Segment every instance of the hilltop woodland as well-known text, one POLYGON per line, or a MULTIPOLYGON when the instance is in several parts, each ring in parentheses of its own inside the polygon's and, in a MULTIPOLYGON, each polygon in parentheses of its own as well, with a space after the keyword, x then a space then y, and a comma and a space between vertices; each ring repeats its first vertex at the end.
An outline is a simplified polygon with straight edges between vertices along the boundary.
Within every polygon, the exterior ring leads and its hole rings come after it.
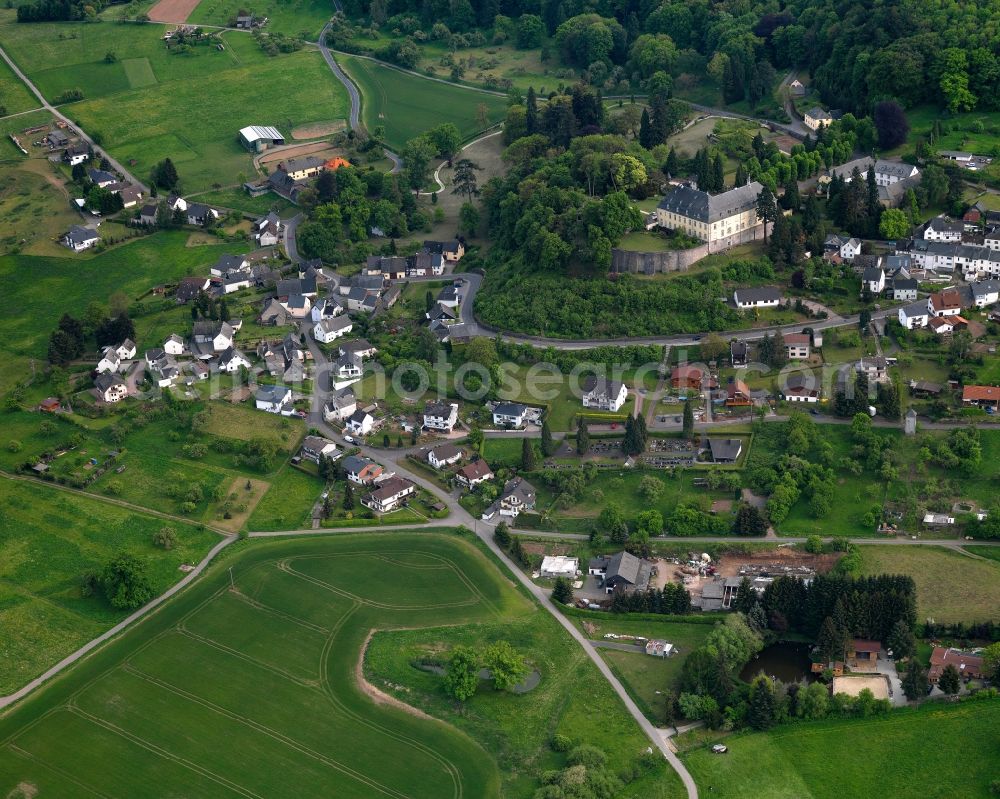
MULTIPOLYGON (((742 4, 701 0, 624 0, 620 2, 563 0, 345 0, 345 14, 374 35, 387 30, 402 37, 369 49, 378 56, 410 68, 417 64, 419 44, 433 39, 448 43, 451 49, 507 43, 523 49, 542 48, 542 61, 557 59, 597 88, 624 93, 644 88, 659 69, 680 87, 696 83, 707 73, 720 87, 728 103, 746 101, 752 108, 767 99, 780 71, 796 68, 808 70, 823 102, 861 116, 869 114, 881 99, 894 99, 907 108, 927 102, 953 111, 1000 109, 1000 62, 995 48, 1000 9, 982 0, 953 4, 882 4, 867 0, 845 6, 832 0, 793 0, 782 7, 760 0, 742 4)), ((18 18, 29 19, 41 9, 79 15, 85 4, 39 0, 21 7, 18 18)))

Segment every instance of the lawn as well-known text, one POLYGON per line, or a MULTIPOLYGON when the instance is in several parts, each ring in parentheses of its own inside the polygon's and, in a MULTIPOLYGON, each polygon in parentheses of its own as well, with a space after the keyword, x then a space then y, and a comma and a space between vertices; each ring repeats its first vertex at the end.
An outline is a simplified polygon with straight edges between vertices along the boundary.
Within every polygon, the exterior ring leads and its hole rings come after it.
POLYGON ((506 106, 506 98, 460 86, 439 82, 406 73, 370 59, 338 54, 336 59, 359 87, 362 95, 362 113, 365 126, 370 130, 379 125, 384 126, 386 133, 386 144, 399 150, 408 139, 418 136, 429 129, 446 122, 454 123, 464 137, 470 139, 488 127, 502 121, 506 106), (486 105, 486 125, 481 124, 477 107, 486 105))
POLYGON ((956 796, 983 798, 990 796, 989 783, 997 778, 996 765, 1000 753, 995 732, 1000 723, 1000 700, 949 705, 930 703, 917 710, 896 710, 883 718, 793 724, 765 733, 746 734, 726 739, 729 751, 725 756, 712 755, 704 745, 684 758, 704 795, 726 799, 748 797, 748 780, 752 780, 752 795, 757 799, 834 799, 871 792, 874 779, 879 795, 899 799, 951 799, 956 796))
POLYGON ((187 54, 170 53, 162 41, 162 26, 65 23, 17 25, 6 11, 0 18, 0 41, 48 99, 54 101, 67 89, 80 89, 85 99, 66 107, 66 112, 89 132, 101 136, 104 146, 141 177, 148 175, 153 165, 167 156, 175 162, 185 193, 238 184, 254 173, 250 155, 237 141, 237 130, 249 124, 279 125, 289 137, 294 126, 345 117, 347 106, 346 92, 314 49, 271 58, 247 35, 229 31, 221 36, 222 50, 211 44, 196 46, 187 54), (118 60, 109 64, 104 58, 111 51, 118 60))
POLYGON ((253 198, 241 188, 231 188, 205 192, 196 195, 195 200, 214 206, 231 209, 255 216, 263 216, 273 210, 278 211, 279 215, 284 218, 297 214, 297 208, 285 199, 271 193, 253 198))
MULTIPOLYGON (((63 179, 58 170, 44 158, 19 158, 0 163, 0 217, 5 221, 0 236, 0 252, 18 251, 40 254, 55 254, 59 251, 68 252, 55 241, 64 234, 72 224, 80 224, 80 215, 71 209, 67 189, 62 187, 63 179)), ((22 143, 29 147, 28 137, 22 136, 22 143)), ((20 125, 17 131, 30 125, 29 121, 20 125)), ((25 120, 35 115, 26 115, 25 120)))
MULTIPOLYGON (((423 534, 387 534, 378 538, 350 536, 252 542, 212 567, 190 590, 17 707, 0 722, 0 792, 26 785, 57 796, 79 794, 292 797, 321 794, 353 799, 377 795, 425 797, 531 796, 541 769, 562 760, 545 746, 555 729, 607 749, 614 771, 630 770, 646 747, 645 739, 573 641, 511 586, 476 548, 457 538, 423 534), (397 646, 383 647, 381 633, 365 661, 370 681, 450 723, 440 724, 370 699, 358 683, 360 660, 372 629, 409 628, 402 636, 427 644, 498 632, 524 650, 543 672, 541 684, 526 697, 484 689, 460 711, 440 692, 440 680, 411 668, 397 646), (392 667, 407 671, 387 687, 382 675, 386 653, 392 667), (433 594, 411 587, 429 579, 443 586, 433 594)), ((629 787, 655 783, 665 787, 644 796, 679 796, 679 784, 659 765, 629 787)))
POLYGON ((3 109, 1 116, 18 113, 40 107, 40 103, 23 82, 12 71, 5 61, 0 60, 0 105, 3 109))
POLYGON ((308 41, 316 41, 323 26, 333 13, 333 9, 328 0, 254 0, 248 3, 237 0, 202 0, 186 20, 191 24, 203 24, 225 26, 235 23, 236 14, 249 12, 258 17, 268 17, 266 31, 298 36, 303 35, 308 41))
POLYGON ((10 693, 128 614, 114 609, 99 596, 83 596, 80 577, 87 572, 98 571, 111 556, 124 549, 145 560, 154 590, 160 593, 184 575, 177 568, 183 563, 198 563, 219 536, 196 526, 166 521, 46 486, 0 477, 0 629, 0 696, 10 693), (167 552, 152 545, 153 534, 167 524, 174 529, 178 540, 176 547, 167 552))
POLYGON ((284 530, 310 527, 311 509, 323 490, 323 482, 317 477, 286 464, 271 481, 271 487, 257 506, 247 523, 247 529, 257 531, 284 530))
POLYGON ((893 573, 910 575, 916 583, 919 621, 930 618, 942 623, 984 621, 996 618, 997 609, 1000 605, 1000 564, 977 559, 944 548, 932 547, 866 546, 862 548, 865 574, 893 573))

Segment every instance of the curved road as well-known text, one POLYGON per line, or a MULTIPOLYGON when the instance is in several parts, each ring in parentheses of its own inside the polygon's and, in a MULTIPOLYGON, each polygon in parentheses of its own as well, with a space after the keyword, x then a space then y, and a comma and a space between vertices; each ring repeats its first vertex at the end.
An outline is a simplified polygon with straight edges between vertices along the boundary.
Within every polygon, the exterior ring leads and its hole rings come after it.
POLYGON ((81 139, 88 143, 95 152, 106 158, 113 168, 132 184, 142 190, 145 195, 149 195, 149 187, 137 179, 124 166, 95 144, 88 134, 84 131, 72 120, 48 102, 42 94, 1 47, 0 56, 15 74, 39 100, 43 108, 69 125, 76 131, 81 139))

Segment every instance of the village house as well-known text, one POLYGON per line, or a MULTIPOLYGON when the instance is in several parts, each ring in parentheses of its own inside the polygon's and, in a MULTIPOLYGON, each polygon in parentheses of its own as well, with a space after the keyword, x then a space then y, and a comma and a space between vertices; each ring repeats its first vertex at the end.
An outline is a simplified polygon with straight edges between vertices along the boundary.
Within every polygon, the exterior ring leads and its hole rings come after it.
POLYGON ((897 272, 888 283, 893 301, 911 302, 917 299, 919 284, 917 280, 908 276, 903 276, 903 273, 897 272))
POLYGON ((335 387, 339 388, 346 384, 359 380, 363 375, 364 370, 362 358, 357 354, 350 352, 343 352, 333 364, 333 375, 335 379, 335 387))
POLYGON ((439 241, 425 240, 423 243, 423 252, 427 254, 440 255, 447 261, 451 263, 457 263, 465 255, 465 249, 464 242, 458 239, 448 241, 439 241))
POLYGON ((389 513, 405 503, 406 498, 416 493, 416 487, 414 483, 404 478, 394 476, 377 483, 375 488, 361 499, 362 504, 377 513, 389 513))
POLYGON ((102 356, 95 368, 98 373, 117 373, 120 367, 121 359, 114 347, 109 346, 102 348, 102 356))
POLYGON ((738 245, 764 238, 764 225, 756 214, 756 200, 762 189, 762 184, 754 182, 714 195, 685 185, 677 186, 660 201, 656 211, 657 223, 664 229, 682 231, 707 243, 709 252, 714 253, 738 245))
POLYGON ((72 226, 62 239, 63 245, 75 252, 81 252, 94 246, 100 241, 100 237, 96 231, 91 229, 78 226, 72 226))
POLYGON ((260 247, 267 247, 276 245, 280 240, 281 235, 283 228, 280 218, 276 212, 272 211, 266 215, 256 220, 253 224, 252 228, 256 241, 260 247))
POLYGON ((741 380, 731 378, 727 385, 725 405, 728 407, 740 407, 751 406, 754 402, 749 388, 745 382, 741 380))
POLYGON ((423 428, 450 433, 458 421, 458 407, 457 403, 427 402, 423 414, 423 428))
POLYGON ((972 284, 973 305, 978 308, 983 308, 1000 302, 1000 281, 994 280, 987 280, 972 284))
POLYGON ((288 416, 292 414, 292 390, 282 385, 261 385, 255 393, 255 404, 257 409, 288 416))
POLYGON ((962 679, 966 680, 983 678, 983 660, 982 656, 964 652, 955 648, 933 647, 930 659, 930 666, 927 677, 931 682, 936 683, 947 666, 951 665, 955 667, 962 679))
POLYGON ((588 566, 588 574, 601 578, 601 586, 608 595, 616 590, 629 591, 644 591, 648 587, 651 574, 652 564, 629 553, 623 551, 610 556, 602 556, 590 559, 588 566))
POLYGON ((877 383, 883 383, 889 381, 888 368, 888 364, 885 358, 880 356, 874 357, 863 357, 856 363, 855 368, 856 372, 865 374, 870 385, 877 383))
POLYGON ((114 349, 119 358, 123 360, 128 360, 134 358, 137 352, 135 342, 127 338, 114 349))
POLYGON ((735 368, 747 366, 749 355, 749 347, 746 341, 738 340, 734 340, 730 342, 730 357, 731 365, 735 368))
POLYGON ((234 347, 230 346, 220 354, 218 364, 219 371, 230 374, 238 372, 242 368, 250 368, 251 362, 244 354, 234 347))
POLYGON ((328 320, 343 314, 343 308, 335 298, 320 298, 313 302, 312 308, 310 312, 310 318, 313 323, 317 323, 324 320, 328 320))
POLYGON ((492 414, 494 426, 498 427, 518 429, 524 426, 524 416, 527 411, 527 407, 518 403, 500 402, 494 408, 492 414))
POLYGON ((968 327, 968 323, 963 317, 956 315, 945 317, 934 317, 929 319, 928 328, 934 333, 940 336, 947 337, 951 336, 956 330, 965 329, 968 327))
POLYGON ((91 183, 101 188, 105 188, 118 182, 117 177, 111 173, 101 169, 92 168, 87 171, 87 176, 91 183))
POLYGON ((992 408, 995 410, 1000 410, 1000 387, 983 385, 963 385, 962 404, 968 406, 974 406, 982 408, 992 408))
POLYGON ((349 418, 354 414, 357 409, 357 402, 353 391, 349 389, 345 389, 335 394, 325 403, 323 412, 325 421, 330 422, 342 422, 349 418))
POLYGON ((711 437, 707 439, 707 446, 713 462, 718 463, 735 463, 739 458, 743 449, 743 442, 739 439, 726 439, 715 437, 711 437))
POLYGON ((448 308, 456 309, 460 305, 462 297, 459 285, 453 285, 442 288, 438 294, 436 300, 438 304, 448 308))
POLYGON ((862 179, 867 180, 868 174, 873 171, 880 204, 886 207, 895 207, 899 205, 907 190, 920 184, 920 171, 916 166, 901 162, 863 157, 829 169, 829 178, 820 178, 821 183, 828 182, 831 177, 838 176, 848 183, 852 182, 854 170, 858 170, 862 179))
POLYGON ((463 451, 454 445, 450 444, 443 444, 429 450, 427 454, 427 461, 433 468, 440 469, 458 462, 463 458, 463 451))
POLYGON ((372 483, 384 473, 382 466, 371 460, 361 456, 352 455, 344 458, 343 463, 344 472, 348 480, 360 485, 367 485, 372 483))
POLYGON ((781 304, 782 296, 778 288, 772 287, 761 287, 759 288, 744 288, 736 289, 733 296, 736 307, 742 310, 777 307, 781 304))
POLYGON ((960 314, 962 307, 961 295, 958 290, 952 288, 931 294, 928 299, 927 306, 930 317, 937 317, 956 316, 960 314))
POLYGON ((259 324, 263 326, 283 326, 289 324, 292 320, 291 316, 286 309, 277 299, 272 297, 265 300, 261 313, 258 317, 259 324))
POLYGON ((805 360, 810 357, 811 339, 809 333, 791 333, 784 336, 784 340, 786 349, 786 353, 789 360, 805 360))
POLYGON ((221 353, 233 346, 235 331, 233 325, 227 321, 220 322, 202 319, 195 321, 193 325, 192 352, 201 359, 208 359, 216 353, 221 353))
POLYGON ((324 169, 325 164, 325 160, 314 156, 307 156, 305 157, 288 159, 278 163, 276 169, 285 173, 290 178, 295 181, 301 181, 317 175, 324 169))
POLYGON ((62 156, 62 160, 71 166, 75 166, 83 163, 91 157, 91 153, 89 147, 82 143, 75 143, 65 149, 62 156))
POLYGON ((562 577, 571 579, 575 579, 579 571, 579 559, 575 557, 560 555, 545 555, 542 560, 539 570, 539 576, 543 578, 553 579, 562 577))
POLYGON ((961 242, 965 227, 961 221, 954 221, 944 216, 939 216, 931 219, 927 224, 923 233, 923 238, 928 241, 945 242, 961 242))
POLYGON ((672 388, 677 389, 701 390, 703 386, 711 389, 713 381, 705 370, 697 366, 681 364, 672 369, 670 381, 672 388))
POLYGON ((801 378, 794 380, 790 377, 786 386, 780 393, 783 400, 787 402, 810 403, 817 403, 820 398, 820 391, 818 386, 809 385, 809 382, 801 378))
POLYGON ((847 644, 847 664, 853 671, 872 672, 877 670, 876 665, 881 646, 879 641, 860 639, 854 639, 847 644))
POLYGON ((867 266, 862 273, 862 290, 867 289, 871 294, 880 295, 885 288, 886 282, 886 276, 884 270, 879 266, 867 266))
POLYGON ((324 437, 315 435, 308 435, 303 439, 299 454, 302 458, 313 462, 317 464, 324 458, 336 458, 338 451, 337 445, 332 441, 324 437))
POLYGON ((210 269, 210 274, 215 277, 223 277, 235 272, 241 272, 249 267, 249 263, 245 256, 237 255, 223 254, 210 269))
POLYGON ((493 479, 494 475, 486 460, 479 459, 463 466, 456 472, 455 477, 456 482, 465 487, 470 489, 479 484, 493 479))
POLYGON ((532 485, 523 478, 518 476, 507 481, 504 486, 503 491, 499 499, 483 512, 482 519, 487 520, 494 518, 498 513, 500 517, 516 518, 520 513, 534 509, 536 498, 536 492, 532 485))
POLYGON ((198 297, 198 295, 209 288, 210 284, 210 279, 206 277, 184 277, 179 282, 175 294, 176 301, 180 304, 184 304, 198 297))
POLYGON ((341 342, 338 347, 339 355, 345 355, 349 354, 356 355, 360 358, 371 358, 377 353, 377 349, 364 338, 341 342))
POLYGON ((353 322, 346 315, 341 317, 324 319, 316 323, 313 329, 313 335, 315 340, 324 344, 328 344, 345 335, 351 332, 353 328, 353 322))
POLYGON ((128 393, 128 389, 126 383, 117 374, 109 373, 101 373, 96 376, 94 383, 99 396, 105 403, 116 403, 126 398, 128 393))
POLYGON ((357 436, 363 436, 369 434, 374 429, 375 421, 374 417, 369 413, 361 409, 357 409, 348 419, 345 426, 345 430, 350 433, 357 436))
POLYGON ((176 334, 170 334, 163 344, 163 349, 166 354, 176 356, 183 355, 186 350, 186 345, 184 339, 180 336, 176 334))
POLYGON ((311 314, 311 301, 309 297, 301 294, 297 294, 288 297, 287 300, 282 303, 292 320, 302 320, 308 318, 311 314))
POLYGON ((144 357, 146 369, 158 387, 165 388, 175 383, 180 378, 180 372, 173 357, 169 355, 161 348, 155 348, 146 351, 144 357))
POLYGON ((819 127, 832 125, 833 119, 832 114, 818 106, 814 106, 803 114, 803 121, 806 127, 813 131, 817 131, 819 127))
POLYGON ((627 397, 627 389, 624 383, 597 376, 590 376, 583 382, 582 407, 617 413, 625 402, 627 397))
POLYGON ((926 326, 930 318, 927 302, 920 301, 900 308, 898 311, 898 318, 900 325, 907 329, 918 329, 926 326))

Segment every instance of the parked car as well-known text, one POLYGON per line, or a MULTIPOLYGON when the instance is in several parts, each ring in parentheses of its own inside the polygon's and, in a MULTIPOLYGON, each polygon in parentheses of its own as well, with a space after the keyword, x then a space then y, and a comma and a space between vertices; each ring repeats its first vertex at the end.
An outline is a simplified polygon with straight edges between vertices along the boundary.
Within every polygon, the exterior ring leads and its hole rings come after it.
POLYGON ((728 747, 722 744, 716 744, 711 747, 712 754, 723 754, 728 752, 728 747))
POLYGON ((351 444, 355 444, 357 443, 354 438, 349 435, 345 435, 343 436, 345 441, 351 444))

